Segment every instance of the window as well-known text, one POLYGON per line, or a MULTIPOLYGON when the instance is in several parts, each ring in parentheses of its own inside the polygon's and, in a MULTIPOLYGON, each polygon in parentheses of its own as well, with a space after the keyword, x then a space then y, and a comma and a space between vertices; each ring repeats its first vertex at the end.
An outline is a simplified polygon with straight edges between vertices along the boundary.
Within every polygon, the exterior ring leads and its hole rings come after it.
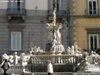
POLYGON ((9 8, 13 8, 13 9, 17 8, 16 0, 9 0, 9 8))
POLYGON ((88 0, 88 14, 91 15, 97 15, 98 14, 97 1, 98 0, 88 0))
POLYGON ((21 50, 21 45, 22 37, 22 33, 20 32, 11 32, 11 50, 21 50))
POLYGON ((88 39, 89 37, 89 48, 90 50, 94 50, 99 48, 99 35, 97 34, 89 34, 88 39))
POLYGON ((20 10, 20 0, 17 0, 17 10, 21 11, 20 10))
POLYGON ((24 0, 9 0, 9 8, 11 8, 19 10, 23 8, 24 8, 24 0))

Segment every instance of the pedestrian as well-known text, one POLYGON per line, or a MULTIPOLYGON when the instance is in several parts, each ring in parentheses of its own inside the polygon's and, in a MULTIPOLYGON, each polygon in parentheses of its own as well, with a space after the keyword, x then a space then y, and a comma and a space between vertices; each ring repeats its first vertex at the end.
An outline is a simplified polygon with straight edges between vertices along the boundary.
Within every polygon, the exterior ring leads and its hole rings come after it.
POLYGON ((48 62, 47 69, 48 75, 53 75, 53 66, 50 60, 48 62))
POLYGON ((4 75, 7 75, 7 71, 9 68, 9 64, 7 59, 4 59, 4 61, 1 66, 1 67, 3 70, 4 71, 4 75))

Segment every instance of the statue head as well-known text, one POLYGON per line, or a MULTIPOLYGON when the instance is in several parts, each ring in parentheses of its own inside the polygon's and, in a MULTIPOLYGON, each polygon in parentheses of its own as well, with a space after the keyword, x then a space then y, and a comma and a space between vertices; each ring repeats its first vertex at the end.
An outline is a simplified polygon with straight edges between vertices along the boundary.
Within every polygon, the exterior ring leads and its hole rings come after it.
POLYGON ((14 55, 17 55, 17 52, 14 52, 14 55))

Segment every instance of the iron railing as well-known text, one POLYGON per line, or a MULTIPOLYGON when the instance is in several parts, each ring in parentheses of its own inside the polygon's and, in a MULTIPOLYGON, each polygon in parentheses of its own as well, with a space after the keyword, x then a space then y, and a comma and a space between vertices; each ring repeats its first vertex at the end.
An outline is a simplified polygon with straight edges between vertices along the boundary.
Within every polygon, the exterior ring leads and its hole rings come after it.
MULTIPOLYGON (((59 17, 66 17, 67 14, 65 10, 60 10, 56 12, 58 18, 59 17)), ((53 16, 53 10, 48 10, 48 16, 53 16)))
POLYGON ((10 16, 26 16, 26 9, 22 8, 24 9, 11 8, 8 8, 7 11, 7 15, 10 16))

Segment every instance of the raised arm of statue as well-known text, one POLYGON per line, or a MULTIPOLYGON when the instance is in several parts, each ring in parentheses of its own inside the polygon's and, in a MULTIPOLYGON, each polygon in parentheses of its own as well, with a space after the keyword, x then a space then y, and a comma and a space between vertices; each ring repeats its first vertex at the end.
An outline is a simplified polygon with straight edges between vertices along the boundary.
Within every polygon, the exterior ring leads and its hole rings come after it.
POLYGON ((54 18, 53 17, 54 20, 54 26, 56 26, 56 9, 55 7, 53 12, 54 18))

